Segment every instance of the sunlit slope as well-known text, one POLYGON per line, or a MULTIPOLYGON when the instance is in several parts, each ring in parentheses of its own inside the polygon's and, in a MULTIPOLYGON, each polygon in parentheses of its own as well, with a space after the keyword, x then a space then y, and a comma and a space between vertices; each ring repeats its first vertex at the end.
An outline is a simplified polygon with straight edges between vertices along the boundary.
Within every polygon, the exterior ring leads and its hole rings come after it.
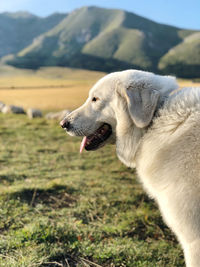
POLYGON ((189 77, 187 78, 194 77, 200 77, 200 33, 194 33, 194 34, 186 38, 183 42, 172 49, 162 58, 160 62, 159 67, 163 72, 174 73, 181 77, 189 77))

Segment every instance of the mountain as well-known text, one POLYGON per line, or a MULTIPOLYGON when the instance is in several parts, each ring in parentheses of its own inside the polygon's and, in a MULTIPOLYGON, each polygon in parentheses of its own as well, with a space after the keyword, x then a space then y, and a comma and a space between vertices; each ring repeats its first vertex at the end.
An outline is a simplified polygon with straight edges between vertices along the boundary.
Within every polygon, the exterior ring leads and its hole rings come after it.
POLYGON ((45 32, 50 30, 62 20, 67 15, 61 14, 56 13, 50 16, 45 18, 41 18, 31 14, 27 12, 23 12, 9 13, 8 12, 0 14, 0 57, 10 54, 15 54, 29 45, 33 42, 34 38, 45 32))
POLYGON ((169 50, 167 54, 162 57, 159 63, 159 69, 165 73, 176 73, 177 76, 180 76, 188 78, 194 77, 199 78, 200 76, 200 32, 191 35, 184 39, 184 41, 178 45, 169 50))
MULTIPOLYGON (((190 50, 187 45, 190 39, 192 44, 195 48, 193 57, 197 59, 196 52, 199 56, 198 44, 197 43, 200 32, 196 31, 182 29, 157 23, 132 13, 121 10, 99 8, 97 7, 84 7, 71 12, 68 16, 64 16, 60 21, 48 29, 34 36, 31 43, 21 49, 16 49, 14 57, 9 59, 8 63, 18 67, 27 68, 37 68, 41 66, 66 66, 106 71, 114 71, 129 68, 134 68, 166 73, 180 74, 179 76, 188 72, 176 72, 181 68, 173 66, 184 65, 190 59, 191 63, 193 58, 189 55, 190 50), (184 49, 187 53, 181 62, 179 63, 177 54, 181 54, 184 49), (173 48, 178 59, 174 62, 173 52, 173 48)), ((194 70, 199 67, 194 64, 194 70)), ((187 69, 188 63, 183 67, 187 69)), ((31 34, 31 29, 28 34, 31 34)))

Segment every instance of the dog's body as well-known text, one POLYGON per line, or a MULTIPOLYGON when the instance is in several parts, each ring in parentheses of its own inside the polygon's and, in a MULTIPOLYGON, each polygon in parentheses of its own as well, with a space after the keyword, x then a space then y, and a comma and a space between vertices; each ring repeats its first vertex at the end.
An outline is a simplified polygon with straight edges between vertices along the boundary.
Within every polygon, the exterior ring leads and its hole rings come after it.
POLYGON ((178 238, 184 250, 187 266, 194 267, 200 266, 200 88, 196 89, 185 89, 185 92, 181 92, 176 95, 171 97, 160 111, 157 118, 155 118, 151 127, 143 137, 140 145, 137 151, 135 159, 138 173, 147 192, 155 199, 158 204, 164 219, 167 224, 174 232, 178 238))
POLYGON ((83 145, 87 150, 97 149, 98 136, 102 130, 104 136, 106 129, 105 123, 112 127, 112 133, 107 140, 116 143, 116 149, 119 159, 128 166, 135 167, 145 189, 148 193, 158 204, 164 219, 167 224, 174 232, 178 238, 184 250, 187 267, 200 267, 200 88, 187 88, 170 95, 171 92, 177 89, 177 85, 174 78, 170 77, 160 76, 140 71, 130 70, 111 74, 102 79, 91 89, 89 98, 83 106, 73 112, 64 119, 61 124, 71 135, 88 136, 83 145))

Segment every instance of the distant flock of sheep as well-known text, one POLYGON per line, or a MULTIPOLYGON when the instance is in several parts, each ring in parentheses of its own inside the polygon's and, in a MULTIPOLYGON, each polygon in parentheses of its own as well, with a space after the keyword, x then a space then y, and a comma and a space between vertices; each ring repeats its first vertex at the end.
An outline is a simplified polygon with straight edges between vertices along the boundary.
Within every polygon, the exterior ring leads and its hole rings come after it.
MULTIPOLYGON (((36 118, 43 117, 42 111, 38 109, 32 108, 30 108, 26 110, 25 111, 23 107, 12 105, 7 105, 0 101, 0 112, 6 114, 10 113, 17 114, 27 114, 27 116, 31 119, 36 118)), ((46 114, 45 117, 46 119, 50 119, 61 120, 68 114, 71 112, 68 110, 63 110, 59 112, 51 112, 46 114)))

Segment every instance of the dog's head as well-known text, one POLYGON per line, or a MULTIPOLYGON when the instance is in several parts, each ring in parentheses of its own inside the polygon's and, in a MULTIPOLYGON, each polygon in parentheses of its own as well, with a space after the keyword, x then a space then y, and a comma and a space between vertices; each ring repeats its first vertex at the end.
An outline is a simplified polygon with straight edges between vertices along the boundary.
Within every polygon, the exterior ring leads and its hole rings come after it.
POLYGON ((81 152, 84 148, 87 150, 95 150, 107 143, 115 143, 117 136, 117 125, 128 123, 138 128, 144 128, 149 125, 153 117, 154 113, 162 98, 177 88, 175 78, 166 76, 160 76, 152 73, 134 70, 128 70, 126 71, 112 73, 99 80, 90 91, 89 96, 85 103, 62 120, 60 124, 71 136, 84 136, 84 137, 81 147, 81 152))

